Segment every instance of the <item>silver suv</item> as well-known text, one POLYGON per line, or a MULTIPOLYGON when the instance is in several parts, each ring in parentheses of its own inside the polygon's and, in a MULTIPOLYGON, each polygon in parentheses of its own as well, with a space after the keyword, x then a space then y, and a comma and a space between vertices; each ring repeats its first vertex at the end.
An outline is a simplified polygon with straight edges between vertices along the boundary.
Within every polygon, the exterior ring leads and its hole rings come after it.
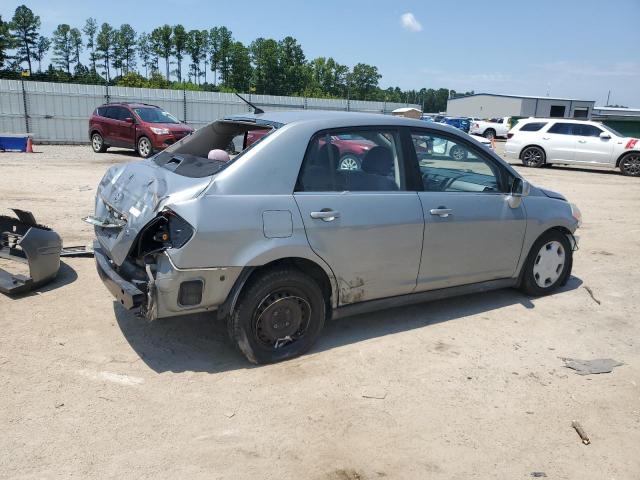
POLYGON ((95 256, 100 277, 119 303, 151 319, 208 311, 227 321, 229 334, 251 363, 280 361, 306 352, 318 337, 327 319, 490 289, 516 287, 531 295, 546 295, 568 281, 581 213, 560 194, 533 187, 494 153, 464 133, 449 126, 375 114, 298 111, 249 114, 228 117, 212 123, 151 158, 110 168, 97 190, 95 214, 86 219, 96 226, 95 256), (355 170, 338 168, 347 149, 360 155, 355 170))

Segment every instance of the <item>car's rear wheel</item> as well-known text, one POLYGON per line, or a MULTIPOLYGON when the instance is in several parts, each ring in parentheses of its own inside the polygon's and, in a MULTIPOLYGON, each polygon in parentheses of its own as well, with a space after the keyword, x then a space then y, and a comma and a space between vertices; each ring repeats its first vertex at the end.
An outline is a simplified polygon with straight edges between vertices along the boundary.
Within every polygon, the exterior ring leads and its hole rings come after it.
POLYGON ((492 139, 496 137, 496 133, 495 130, 491 129, 487 129, 483 134, 484 137, 488 139, 492 139))
POLYGON ((621 173, 626 176, 640 177, 640 153, 633 152, 626 155, 620 160, 619 166, 621 173))
POLYGON ((539 237, 532 247, 526 261, 521 282, 521 290, 529 295, 538 296, 545 295, 557 290, 560 286, 565 285, 571 273, 572 267, 572 250, 570 242, 565 234, 556 230, 550 230, 539 237))
POLYGON ((545 165, 546 159, 545 152, 539 147, 532 146, 524 149, 522 152, 520 157, 524 166, 537 168, 545 165))
POLYGON ((91 145, 93 150, 97 153, 103 153, 109 148, 105 145, 103 137, 98 133, 94 133, 91 137, 91 145))
POLYGON ((459 161, 466 160, 468 154, 466 149, 458 145, 453 145, 455 146, 452 146, 449 152, 449 156, 455 160, 459 161))
POLYGON ((279 269, 265 272, 252 279, 246 287, 228 321, 229 335, 249 361, 257 364, 272 363, 298 356, 308 351, 315 342, 323 328, 326 312, 326 303, 319 285, 310 277, 295 269, 279 269))
POLYGON ((153 153, 153 148, 151 142, 148 138, 143 136, 139 138, 137 145, 137 149, 138 153, 142 158, 146 158, 150 157, 153 153))
POLYGON ((339 165, 339 170, 345 170, 352 171, 360 169, 360 161, 355 155, 347 154, 340 158, 339 165))

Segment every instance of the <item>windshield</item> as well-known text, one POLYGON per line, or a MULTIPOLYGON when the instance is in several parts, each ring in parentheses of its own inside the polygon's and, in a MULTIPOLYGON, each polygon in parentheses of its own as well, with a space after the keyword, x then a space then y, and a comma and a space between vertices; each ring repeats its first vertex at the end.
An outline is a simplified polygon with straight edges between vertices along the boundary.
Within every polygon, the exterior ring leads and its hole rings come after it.
POLYGON ((601 123, 601 127, 605 129, 616 136, 625 138, 625 136, 614 129, 606 125, 602 124, 601 123))
POLYGON ((134 110, 137 115, 145 122, 150 123, 163 123, 176 124, 180 123, 176 118, 169 113, 158 108, 148 107, 143 108, 135 108, 134 110))

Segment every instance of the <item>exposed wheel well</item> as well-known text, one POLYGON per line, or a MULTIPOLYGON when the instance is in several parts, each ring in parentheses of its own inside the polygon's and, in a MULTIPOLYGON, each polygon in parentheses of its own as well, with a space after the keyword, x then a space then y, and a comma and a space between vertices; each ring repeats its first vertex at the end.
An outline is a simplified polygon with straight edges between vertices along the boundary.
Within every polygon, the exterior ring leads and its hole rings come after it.
POLYGON ((535 144, 531 144, 524 146, 520 151, 519 157, 520 159, 522 158, 522 154, 527 148, 534 147, 539 148, 543 153, 545 157, 545 163, 547 159, 547 157, 546 152, 544 148, 539 145, 535 144))
POLYGON ((261 266, 255 267, 249 267, 245 275, 241 275, 232 289, 226 301, 219 309, 219 317, 228 315, 234 308, 240 294, 251 281, 266 272, 274 269, 293 268, 311 277, 320 287, 327 304, 327 316, 331 314, 332 283, 323 268, 313 261, 303 258, 293 257, 276 260, 261 266))
POLYGON ((638 152, 628 151, 630 152, 625 152, 619 156, 616 162, 616 167, 619 167, 621 161, 625 156, 630 155, 633 153, 637 153, 638 152))

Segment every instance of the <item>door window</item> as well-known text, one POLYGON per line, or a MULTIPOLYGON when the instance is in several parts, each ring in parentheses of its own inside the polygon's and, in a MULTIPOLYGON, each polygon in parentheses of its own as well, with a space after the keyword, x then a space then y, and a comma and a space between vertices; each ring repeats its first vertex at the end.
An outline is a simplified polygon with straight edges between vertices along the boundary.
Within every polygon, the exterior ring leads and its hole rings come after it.
POLYGON ((567 135, 573 135, 573 124, 569 123, 560 122, 556 123, 549 128, 548 133, 567 135))
POLYGON ((313 137, 307 150, 298 181, 296 191, 313 192, 360 191, 397 191, 404 188, 404 178, 399 135, 397 131, 386 129, 367 129, 365 130, 345 130, 324 132, 313 137))
POLYGON ((508 175, 493 162, 471 147, 450 137, 433 132, 414 132, 411 136, 419 164, 424 190, 434 192, 477 192, 495 193, 508 191, 508 175))
POLYGON ((602 132, 602 130, 596 127, 591 125, 575 124, 573 127, 573 131, 574 135, 589 137, 598 137, 602 132))
POLYGON ((132 117, 128 110, 122 107, 116 106, 111 106, 107 108, 106 117, 117 120, 123 120, 128 117, 132 117))

